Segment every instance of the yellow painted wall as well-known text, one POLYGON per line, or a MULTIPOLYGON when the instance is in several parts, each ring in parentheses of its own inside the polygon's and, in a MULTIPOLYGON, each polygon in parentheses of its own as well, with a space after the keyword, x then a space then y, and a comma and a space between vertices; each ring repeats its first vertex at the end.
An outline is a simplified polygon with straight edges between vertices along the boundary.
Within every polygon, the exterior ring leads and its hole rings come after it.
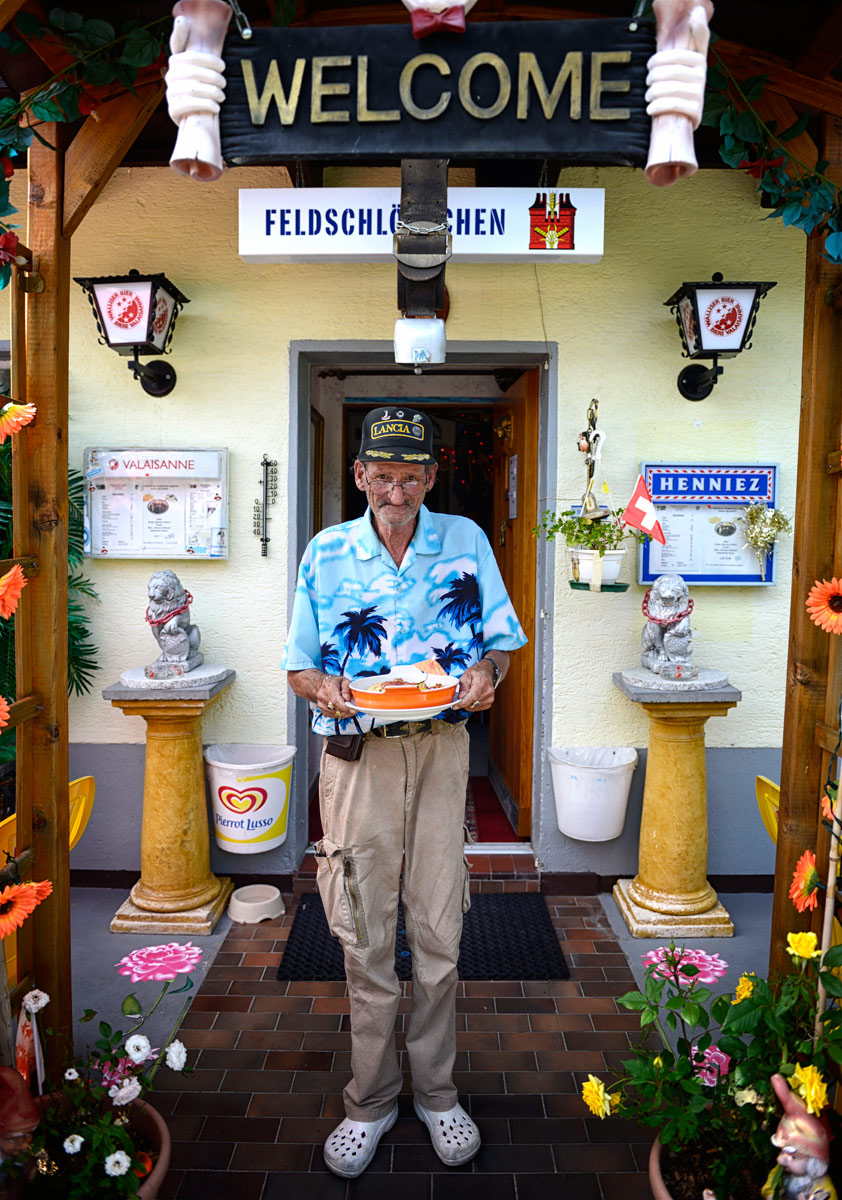
MULTIPOLYGON (((206 660, 236 668, 238 681, 205 720, 205 740, 282 742, 289 693, 278 668, 287 625, 287 443, 290 340, 391 339, 396 274, 393 265, 245 265, 237 255, 237 188, 284 185, 285 173, 270 168, 234 169, 215 184, 200 185, 162 168, 119 170, 73 239, 73 275, 100 275, 138 269, 164 271, 191 299, 176 328, 173 357, 179 383, 170 398, 153 400, 130 377, 125 360, 98 344, 87 298, 74 284, 71 298, 70 455, 79 467, 87 444, 230 448, 230 559, 224 562, 93 561, 88 570, 103 600, 93 611, 101 667, 93 694, 71 701, 71 742, 140 742, 143 726, 111 709, 98 694, 126 668, 150 662, 157 652, 144 620, 146 579, 163 565, 172 565, 195 598, 191 614, 201 629, 206 660), (262 559, 251 526, 263 451, 281 463, 269 558, 262 559)), ((646 185, 641 172, 616 168, 569 171, 564 185, 606 188, 605 256, 601 265, 447 265, 452 307, 447 329, 449 341, 542 340, 559 343, 558 476, 554 496, 569 502, 583 491, 583 460, 574 443, 591 397, 597 397, 607 438, 603 461, 617 504, 626 500, 642 459, 779 460, 783 467, 780 505, 793 512, 800 379, 804 237, 763 218, 750 181, 728 170, 708 172, 665 192, 646 185), (675 389, 682 362, 675 320, 661 302, 685 279, 708 278, 717 269, 727 278, 779 281, 761 308, 753 350, 731 363, 710 399, 691 405, 675 389)), ((568 588, 563 551, 556 558, 554 744, 646 743, 646 726, 635 708, 613 689, 610 672, 637 661, 641 588, 619 595, 575 593, 568 588)), ((745 697, 725 721, 710 722, 710 745, 773 746, 781 743, 791 552, 784 544, 777 588, 696 589, 697 662, 726 670, 745 697)), ((396 171, 333 170, 330 185, 395 184, 396 171)))

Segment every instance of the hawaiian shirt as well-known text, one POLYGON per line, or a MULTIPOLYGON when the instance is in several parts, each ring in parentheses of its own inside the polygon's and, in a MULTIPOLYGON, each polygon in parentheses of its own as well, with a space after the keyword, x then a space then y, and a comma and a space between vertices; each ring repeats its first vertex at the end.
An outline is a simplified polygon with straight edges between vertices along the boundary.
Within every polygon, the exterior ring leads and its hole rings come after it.
MULTIPOLYGON (((488 539, 480 528, 468 518, 431 512, 422 505, 414 535, 399 567, 378 537, 368 510, 362 517, 321 531, 308 546, 300 565, 288 639, 282 669, 289 671, 315 669, 352 678, 384 674, 395 667, 435 657, 448 674, 458 675, 490 650, 513 651, 527 641, 507 594, 488 539)), ((370 730, 375 720, 364 715, 344 720, 329 719, 313 704, 313 731, 324 734, 370 730)), ((464 721, 464 711, 446 710, 443 720, 464 721)))

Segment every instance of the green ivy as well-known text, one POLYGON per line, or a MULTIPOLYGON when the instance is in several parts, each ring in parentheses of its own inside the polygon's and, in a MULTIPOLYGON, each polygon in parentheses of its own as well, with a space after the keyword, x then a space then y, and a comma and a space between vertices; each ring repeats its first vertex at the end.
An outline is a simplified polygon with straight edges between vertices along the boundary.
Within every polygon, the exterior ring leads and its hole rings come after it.
POLYGON ((787 128, 779 131, 776 120, 765 121, 754 106, 763 94, 768 76, 761 75, 738 81, 713 50, 715 64, 709 65, 703 124, 718 129, 721 139, 719 154, 725 163, 754 177, 771 210, 765 219, 780 218, 785 225, 800 229, 808 236, 824 237, 823 253, 831 262, 842 263, 842 200, 839 187, 824 174, 828 161, 818 161, 811 167, 791 153, 787 144, 806 131, 810 114, 803 113, 787 128), (797 176, 794 167, 800 167, 803 173, 797 176))
POLYGON ((171 17, 164 17, 142 26, 135 20, 124 22, 119 33, 109 22, 99 19, 87 19, 81 14, 54 7, 49 13, 45 26, 34 13, 20 12, 10 26, 0 32, 0 48, 15 55, 28 49, 23 39, 56 39, 74 60, 26 97, 17 101, 9 97, 0 100, 0 290, 8 284, 11 272, 9 262, 17 243, 14 226, 5 219, 18 212, 9 201, 10 181, 19 159, 23 159, 34 138, 49 146, 31 121, 74 122, 90 114, 101 102, 87 90, 115 84, 129 92, 134 92, 138 74, 160 57, 171 26, 171 17))

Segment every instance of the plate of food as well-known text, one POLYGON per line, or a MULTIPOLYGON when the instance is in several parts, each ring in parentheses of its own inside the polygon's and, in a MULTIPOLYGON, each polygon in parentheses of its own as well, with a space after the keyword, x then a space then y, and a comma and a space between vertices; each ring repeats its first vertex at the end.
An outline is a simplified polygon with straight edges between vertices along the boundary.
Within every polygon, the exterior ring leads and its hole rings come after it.
POLYGON ((425 719, 453 705, 458 687, 458 679, 444 673, 440 667, 437 671, 428 670, 428 663, 396 667, 384 674, 357 680, 351 683, 353 701, 358 710, 366 714, 394 719, 425 719))

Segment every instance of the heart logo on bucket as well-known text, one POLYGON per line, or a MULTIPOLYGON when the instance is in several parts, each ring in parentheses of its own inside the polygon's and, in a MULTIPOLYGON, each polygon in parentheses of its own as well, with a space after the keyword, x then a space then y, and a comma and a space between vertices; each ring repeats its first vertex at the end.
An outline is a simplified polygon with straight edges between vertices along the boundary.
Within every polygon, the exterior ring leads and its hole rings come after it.
POLYGON ((263 806, 267 798, 267 791, 261 788, 252 788, 240 791, 231 787, 219 787, 218 796, 221 803, 231 811, 240 814, 258 810, 263 806))

